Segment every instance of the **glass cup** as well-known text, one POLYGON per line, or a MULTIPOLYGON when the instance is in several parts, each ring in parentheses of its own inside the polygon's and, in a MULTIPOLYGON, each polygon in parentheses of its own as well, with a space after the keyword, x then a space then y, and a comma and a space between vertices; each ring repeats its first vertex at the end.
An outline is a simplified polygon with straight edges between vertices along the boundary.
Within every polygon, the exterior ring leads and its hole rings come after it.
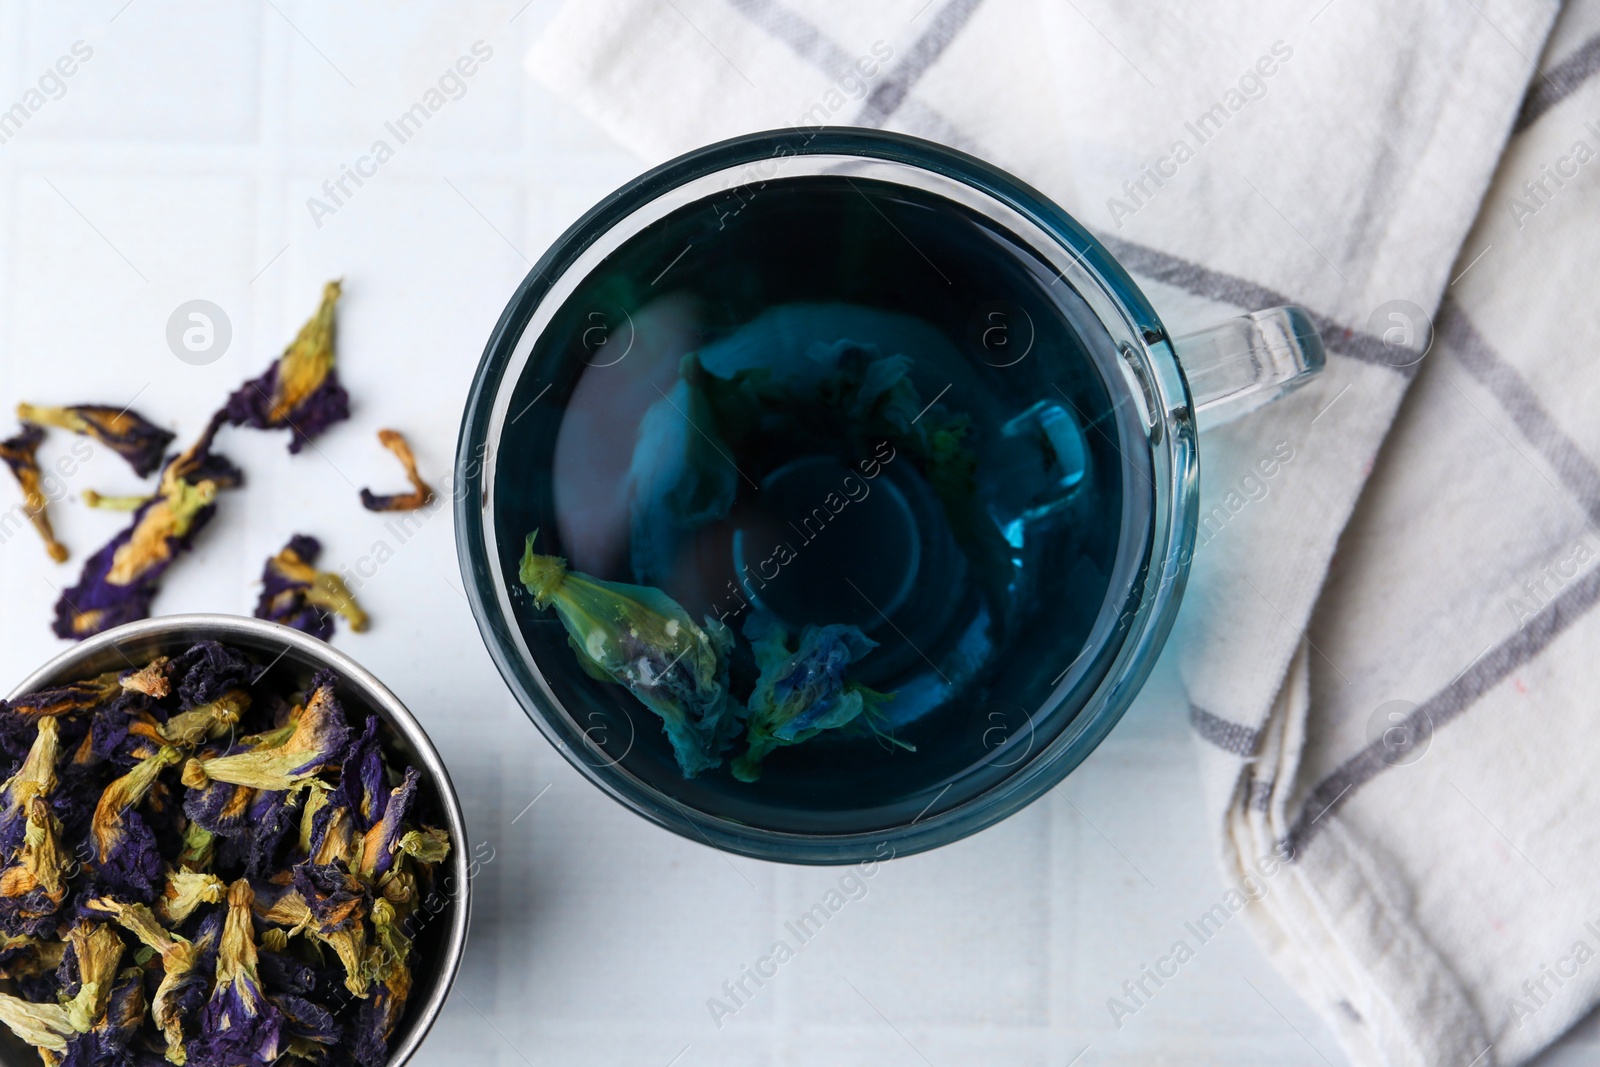
MULTIPOLYGON (((1142 292, 1095 237, 1041 194, 981 161, 927 141, 877 131, 811 128, 749 135, 695 151, 641 175, 591 210, 554 244, 520 286, 491 336, 468 400, 458 447, 455 502, 459 557, 473 611, 492 658, 531 720, 582 774, 633 811, 692 840, 763 859, 808 863, 856 863, 937 847, 995 823, 1055 786, 1107 735, 1145 682, 1173 624, 1192 555, 1197 523, 1199 427, 1237 417, 1301 384, 1324 364, 1322 345, 1307 313, 1291 306, 1260 311, 1173 339, 1142 292), (678 772, 657 718, 624 687, 584 673, 554 612, 541 611, 517 579, 528 533, 538 528, 538 547, 606 580, 638 581, 618 566, 609 526, 585 526, 565 500, 626 512, 643 414, 665 402, 691 349, 702 372, 719 360, 755 359, 764 378, 805 373, 820 351, 806 332, 818 315, 850 322, 849 333, 899 344, 885 318, 816 303, 761 310, 765 285, 804 295, 817 289, 811 257, 827 243, 809 230, 838 234, 851 251, 823 264, 847 288, 921 310, 909 336, 921 414, 898 422, 902 452, 926 415, 972 446, 976 471, 970 489, 990 557, 952 554, 946 528, 964 529, 947 495, 930 494, 928 457, 845 473, 876 493, 830 550, 803 548, 783 587, 750 576, 767 561, 748 526, 711 545, 711 573, 735 573, 732 627, 759 611, 813 622, 846 617, 872 634, 883 671, 900 670, 879 731, 883 752, 862 754, 820 736, 773 757, 758 783, 735 781, 720 769, 689 778, 678 772), (838 567, 862 601, 851 607, 822 589, 838 567), (757 345, 742 325, 767 323, 757 345)), ((814 456, 749 472, 718 448, 746 484, 728 488, 769 511, 821 493, 842 469, 814 456)))

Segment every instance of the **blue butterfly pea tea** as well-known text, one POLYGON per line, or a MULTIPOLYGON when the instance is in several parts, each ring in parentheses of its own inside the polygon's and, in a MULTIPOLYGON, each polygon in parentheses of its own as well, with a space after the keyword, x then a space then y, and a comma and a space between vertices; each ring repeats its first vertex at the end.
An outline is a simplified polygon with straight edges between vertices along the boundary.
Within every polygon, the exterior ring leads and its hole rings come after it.
POLYGON ((1069 725, 1075 704, 1052 694, 1068 671, 1087 692, 1104 674, 1114 643, 1095 634, 1124 574, 1123 532, 1144 528, 1151 501, 1129 488, 1128 454, 1102 368, 1118 363, 1092 310, 1017 238, 991 219, 914 188, 837 175, 768 180, 677 208, 627 236, 575 285, 538 334, 498 432, 493 519, 507 572, 523 568, 509 596, 541 676, 601 759, 698 809, 769 830, 809 833, 879 819, 886 826, 980 795, 1012 771, 996 749, 1014 731, 1019 744, 1043 746, 1069 725), (674 657, 686 651, 717 687, 700 691, 674 657), (584 592, 582 609, 560 596, 563 580, 584 592), (540 553, 524 543, 540 529, 540 553))

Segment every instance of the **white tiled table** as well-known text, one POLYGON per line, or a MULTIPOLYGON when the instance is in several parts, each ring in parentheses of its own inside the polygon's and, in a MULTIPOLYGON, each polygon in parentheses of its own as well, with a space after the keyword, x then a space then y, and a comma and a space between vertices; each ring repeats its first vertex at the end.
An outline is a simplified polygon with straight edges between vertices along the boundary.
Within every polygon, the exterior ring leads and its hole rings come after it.
MULTIPOLYGON (((1061 788, 1001 826, 938 852, 888 864, 722 1029, 706 1005, 841 875, 728 858, 645 824, 590 788, 544 743, 499 682, 467 610, 445 510, 405 540, 358 506, 357 487, 400 487, 399 469, 373 438, 381 425, 407 433, 428 476, 448 471, 465 392, 490 327, 533 259, 578 213, 636 172, 640 165, 522 75, 520 56, 551 10, 548 0, 456 3, 152 0, 61 3, 0 2, 0 108, 7 108, 80 39, 94 53, 0 150, 0 403, 128 402, 189 439, 232 387, 266 367, 313 308, 323 280, 342 276, 341 374, 354 398, 355 417, 294 458, 279 435, 229 433, 220 447, 248 471, 191 557, 176 567, 156 608, 250 613, 262 561, 296 531, 322 538, 325 566, 375 572, 358 592, 375 625, 334 640, 389 683, 429 729, 458 783, 473 839, 494 853, 477 884, 472 940, 457 988, 421 1057, 424 1063, 679 1064, 1306 1064, 1342 1061, 1331 1035, 1268 965, 1238 922, 1222 930, 1141 1012, 1114 1028, 1105 1003, 1221 896, 1177 684, 1164 671, 1103 748, 1061 788), (233 345, 218 362, 197 368, 175 359, 164 341, 168 315, 191 298, 214 300, 232 319, 233 345), (494 53, 416 136, 400 146, 385 129, 481 39, 494 53), (397 151, 332 213, 315 220, 306 202, 383 137, 397 151)), ((0 685, 7 686, 62 647, 46 627, 56 589, 75 580, 77 564, 124 521, 77 504, 81 490, 132 491, 137 484, 118 459, 100 452, 71 477, 54 519, 75 560, 53 567, 28 529, 0 542, 0 685)), ((57 432, 46 447, 51 460, 69 443, 57 432)))

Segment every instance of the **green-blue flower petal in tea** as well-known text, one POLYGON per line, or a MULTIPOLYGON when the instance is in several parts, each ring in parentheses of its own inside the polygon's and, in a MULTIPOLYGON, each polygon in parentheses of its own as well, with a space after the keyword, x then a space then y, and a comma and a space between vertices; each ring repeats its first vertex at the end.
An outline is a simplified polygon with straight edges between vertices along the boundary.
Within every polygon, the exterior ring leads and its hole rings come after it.
POLYGON ((29 519, 44 542, 48 554, 56 563, 68 559, 68 549, 55 538, 47 510, 48 498, 43 489, 42 475, 37 460, 37 450, 44 437, 44 431, 37 426, 27 425, 17 434, 0 442, 0 458, 10 470, 24 494, 23 507, 29 519))
POLYGON ((732 635, 724 624, 707 617, 703 627, 695 624, 684 608, 658 589, 605 581, 567 570, 564 559, 533 553, 535 534, 528 535, 518 576, 540 610, 554 606, 580 662, 592 675, 621 684, 661 719, 681 771, 687 778, 718 765, 740 726, 744 709, 729 694, 728 677, 732 635))
POLYGON ((890 696, 846 679, 846 669, 877 645, 856 627, 846 625, 806 626, 792 647, 789 633, 771 617, 755 614, 744 628, 761 673, 748 703, 747 750, 734 760, 731 771, 743 782, 759 778, 761 761, 775 748, 802 743, 827 730, 848 726, 877 709, 890 696))
POLYGON ((736 498, 740 476, 726 442, 722 439, 715 414, 701 385, 706 376, 692 353, 681 360, 679 380, 648 408, 641 422, 628 476, 630 511, 630 559, 634 580, 647 585, 659 585, 676 570, 687 534, 707 524, 726 517, 736 498))
POLYGON ((153 424, 129 408, 104 405, 41 406, 24 403, 18 405, 17 414, 25 423, 62 428, 91 438, 109 447, 129 463, 137 475, 144 477, 155 471, 161 464, 166 448, 174 438, 174 434, 153 424))

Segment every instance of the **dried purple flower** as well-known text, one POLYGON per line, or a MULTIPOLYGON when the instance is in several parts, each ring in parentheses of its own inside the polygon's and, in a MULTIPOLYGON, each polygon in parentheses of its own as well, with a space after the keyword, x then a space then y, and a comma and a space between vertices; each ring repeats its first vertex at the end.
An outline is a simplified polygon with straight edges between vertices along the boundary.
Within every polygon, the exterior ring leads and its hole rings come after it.
POLYGON ((140 477, 147 476, 159 467, 166 448, 174 438, 174 434, 153 424, 128 408, 117 409, 106 405, 80 405, 61 407, 39 406, 23 403, 18 405, 17 414, 26 423, 42 426, 55 426, 96 440, 106 445, 123 457, 140 477))
POLYGON ((248 751, 208 758, 192 758, 184 768, 183 783, 191 789, 203 788, 209 780, 269 790, 289 789, 335 764, 351 733, 334 692, 337 679, 325 670, 313 677, 311 693, 304 709, 287 740, 278 746, 263 745, 248 751))
POLYGON ((412 488, 412 492, 387 495, 374 494, 368 489, 362 489, 360 495, 363 506, 368 510, 377 512, 414 510, 427 506, 434 498, 434 492, 418 473, 416 461, 409 444, 399 432, 389 429, 379 429, 378 434, 379 441, 401 461, 412 488))
POLYGON ((295 535, 279 553, 267 560, 262 574, 263 590, 254 613, 256 617, 282 623, 325 640, 333 635, 335 614, 345 617, 353 630, 360 632, 367 628, 368 620, 339 576, 331 572, 316 571, 314 564, 321 551, 320 542, 307 535, 295 535))
POLYGON ((227 693, 257 681, 263 671, 241 651, 207 639, 196 644, 172 660, 172 674, 177 680, 177 692, 186 708, 219 700, 227 693))
POLYGON ((359 871, 368 880, 380 878, 392 868, 403 832, 403 822, 415 798, 421 775, 415 767, 408 767, 401 784, 393 789, 385 806, 382 818, 367 831, 362 841, 359 871))
POLYGON ((246 1067, 290 1056, 329 1066, 381 1065, 410 995, 415 956, 412 927, 429 869, 448 857, 449 836, 409 821, 418 805, 420 773, 411 767, 396 777, 386 763, 376 717, 366 717, 359 735, 350 729, 335 697, 338 679, 326 671, 314 676, 301 704, 259 686, 261 670, 233 649, 210 643, 171 658, 20 699, 14 708, 0 701, 0 747, 15 759, 11 777, 0 783, 0 836, 21 834, 11 847, 0 843, 0 976, 14 995, 0 994, 0 1019, 58 1067, 151 1067, 162 1062, 203 1067, 246 1067), (183 787, 164 771, 184 760, 190 754, 183 787), (222 742, 220 730, 247 734, 222 742))
POLYGON ((187 550, 214 512, 216 492, 242 483, 242 476, 228 460, 210 453, 210 445, 221 422, 215 416, 202 437, 187 451, 171 459, 163 471, 157 494, 134 513, 132 523, 86 561, 77 584, 63 593, 56 606, 55 633, 62 638, 81 639, 123 623, 148 617, 163 574, 179 553, 187 550))
POLYGON ((153 833, 136 809, 150 791, 163 770, 179 762, 181 755, 176 748, 165 747, 107 786, 101 796, 90 824, 90 866, 101 884, 112 892, 143 902, 151 901, 161 878, 161 859, 153 833))
POLYGON ((183 1045, 182 1016, 178 1011, 178 1003, 185 990, 197 984, 204 984, 207 976, 197 969, 202 954, 199 946, 166 930, 146 906, 139 904, 124 904, 108 898, 100 898, 89 902, 90 909, 107 914, 144 944, 157 952, 162 960, 163 976, 152 1000, 153 1019, 166 1040, 169 1060, 176 1053, 175 1063, 183 1063, 183 1045))
POLYGON ((58 925, 57 916, 67 892, 68 874, 72 861, 63 844, 60 823, 44 800, 36 795, 29 803, 24 838, 15 863, 0 872, 0 927, 6 934, 42 936, 55 933, 58 925))
POLYGON ((288 449, 295 453, 330 426, 349 417, 348 394, 339 383, 335 363, 335 306, 342 290, 339 281, 326 284, 318 311, 301 329, 295 340, 261 377, 247 382, 228 398, 225 410, 230 425, 246 425, 265 430, 288 428, 294 431, 288 449))
POLYGON ((282 1048, 283 1013, 266 999, 257 972, 257 953, 250 911, 255 895, 247 881, 240 878, 229 887, 228 907, 216 963, 216 985, 202 1013, 200 1031, 187 1045, 189 1058, 197 1064, 266 1067, 276 1060, 282 1048))
POLYGON ((44 431, 37 426, 27 425, 17 434, 0 442, 0 460, 5 462, 23 491, 25 511, 44 542, 49 556, 56 562, 64 562, 68 557, 68 549, 55 539, 47 511, 48 498, 43 490, 42 475, 37 462, 37 450, 44 437, 44 431))
POLYGON ((339 801, 360 818, 359 827, 363 832, 381 818, 389 796, 381 744, 378 737, 379 722, 376 716, 368 716, 360 736, 351 742, 341 763, 340 780, 335 792, 339 801))
POLYGON ((53 717, 39 720, 35 739, 27 755, 10 778, 0 785, 0 856, 10 856, 22 842, 32 799, 51 796, 58 782, 55 768, 59 757, 60 725, 53 717))

